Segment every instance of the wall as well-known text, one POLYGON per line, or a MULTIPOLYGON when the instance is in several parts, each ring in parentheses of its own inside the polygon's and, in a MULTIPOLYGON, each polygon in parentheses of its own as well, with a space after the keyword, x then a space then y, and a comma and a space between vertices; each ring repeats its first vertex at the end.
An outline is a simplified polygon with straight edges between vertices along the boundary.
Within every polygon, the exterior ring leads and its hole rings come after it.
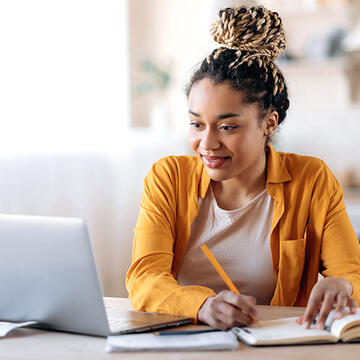
MULTIPOLYGON (((263 3, 272 9, 279 11, 284 20, 289 52, 298 59, 294 62, 278 63, 286 76, 289 88, 291 106, 286 120, 275 141, 277 147, 285 151, 292 151, 322 157, 331 167, 344 185, 360 185, 360 163, 357 158, 356 150, 360 143, 358 135, 360 128, 360 104, 352 102, 351 83, 354 79, 354 71, 350 73, 347 59, 322 59, 320 49, 323 43, 323 38, 333 29, 340 26, 348 29, 360 19, 359 6, 358 2, 341 0, 287 2, 282 0, 246 1, 247 4, 263 3), (312 40, 315 45, 309 51, 312 40)), ((131 106, 132 124, 136 126, 148 126, 151 116, 151 107, 161 98, 170 111, 170 129, 186 134, 187 128, 187 108, 183 90, 195 65, 217 46, 210 38, 209 28, 218 8, 241 4, 245 1, 227 1, 155 0, 150 3, 144 0, 131 0, 131 34, 130 47, 132 90, 132 102, 131 106), (173 83, 164 95, 154 92, 140 97, 134 90, 134 86, 141 76, 138 65, 141 58, 152 58, 171 72, 173 77, 173 83)), ((360 76, 360 67, 355 70, 355 75, 360 76)))
POLYGON ((103 149, 118 143, 121 131, 128 126, 129 112, 128 81, 128 34, 127 1, 107 0, 50 0, 12 0, 0 2, 0 116, 2 127, 0 134, 0 152, 5 153, 36 150, 45 151, 96 149, 103 149))
POLYGON ((151 106, 161 98, 168 106, 170 112, 171 128, 183 131, 187 124, 186 105, 186 99, 184 93, 184 88, 194 66, 204 59, 212 48, 212 42, 207 33, 210 25, 209 14, 212 7, 207 0, 192 1, 188 0, 180 1, 154 0, 150 2, 146 0, 130 0, 130 51, 131 73, 131 109, 132 125, 137 126, 144 126, 149 125, 151 106), (172 75, 172 85, 164 95, 158 92, 153 92, 145 96, 138 96, 135 90, 136 86, 141 80, 143 75, 140 69, 140 63, 142 59, 150 59, 160 66, 170 71, 172 75))
POLYGON ((138 136, 131 137, 124 133, 129 124, 128 63, 128 9, 126 0, 13 0, 0 2, 0 173, 0 213, 41 215, 72 216, 85 218, 88 223, 104 289, 106 295, 126 296, 124 281, 125 273, 130 262, 132 230, 136 220, 142 179, 150 165, 138 159, 139 143, 145 144, 138 136), (129 174, 137 178, 138 182, 128 178, 129 174), (136 193, 131 187, 137 183, 136 193))
POLYGON ((277 62, 284 73, 288 84, 291 104, 286 121, 275 140, 278 148, 282 150, 316 156, 325 160, 344 186, 360 188, 360 166, 356 149, 360 143, 358 135, 360 128, 360 101, 356 101, 357 96, 356 89, 351 85, 354 81, 360 82, 360 67, 353 67, 351 60, 353 54, 345 53, 334 56, 325 55, 328 37, 340 28, 349 33, 360 19, 360 12, 356 1, 336 0, 326 0, 324 1, 303 1, 304 6, 291 7, 288 3, 277 1, 271 1, 274 7, 279 2, 277 9, 283 18, 287 37, 287 50, 296 60, 289 62, 277 62))

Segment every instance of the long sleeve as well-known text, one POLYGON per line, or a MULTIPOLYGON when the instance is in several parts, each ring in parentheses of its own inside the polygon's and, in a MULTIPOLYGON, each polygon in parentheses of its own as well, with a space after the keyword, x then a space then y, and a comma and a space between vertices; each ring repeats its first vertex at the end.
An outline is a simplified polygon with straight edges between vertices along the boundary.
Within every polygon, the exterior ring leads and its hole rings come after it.
POLYGON ((188 199, 192 198, 189 193, 193 192, 192 187, 185 193, 182 183, 187 183, 181 179, 181 174, 175 166, 171 166, 172 162, 166 159, 155 164, 145 179, 141 205, 135 232, 133 246, 132 263, 126 278, 126 284, 133 307, 138 310, 167 313, 192 317, 196 322, 198 310, 209 296, 216 295, 211 289, 199 286, 180 286, 175 279, 173 266, 174 260, 174 254, 177 242, 187 242, 178 227, 190 227, 189 221, 183 214, 191 213, 192 208, 187 211, 186 207, 195 206, 188 199), (178 207, 182 207, 181 212, 178 207))
POLYGON ((321 251, 321 256, 322 274, 325 276, 339 277, 347 279, 353 285, 353 296, 356 301, 358 306, 360 306, 360 246, 357 238, 352 226, 344 204, 342 189, 334 177, 331 189, 331 195, 325 221, 322 240, 321 251))
POLYGON ((274 218, 277 222, 271 235, 273 262, 277 284, 271 304, 286 306, 306 306, 313 287, 318 280, 319 272, 326 277, 339 277, 347 279, 353 285, 353 297, 360 306, 360 246, 347 214, 343 199, 342 190, 335 177, 323 161, 312 157, 307 157, 295 154, 277 153, 271 147, 268 162, 269 167, 267 185, 269 192, 275 199, 274 218))

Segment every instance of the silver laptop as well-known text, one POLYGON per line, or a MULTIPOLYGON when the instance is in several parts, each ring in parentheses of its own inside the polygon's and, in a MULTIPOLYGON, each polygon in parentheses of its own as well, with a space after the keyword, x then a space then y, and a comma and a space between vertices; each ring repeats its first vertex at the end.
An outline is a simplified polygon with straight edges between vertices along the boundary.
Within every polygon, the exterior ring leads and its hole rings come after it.
POLYGON ((101 336, 106 336, 112 334, 122 334, 150 330, 163 327, 179 325, 190 322, 190 318, 172 315, 130 311, 115 311, 116 317, 109 322, 103 300, 103 295, 86 225, 83 220, 76 218, 68 218, 10 215, 0 215, 0 321, 20 322, 34 320, 39 322, 37 326, 41 328, 101 336))

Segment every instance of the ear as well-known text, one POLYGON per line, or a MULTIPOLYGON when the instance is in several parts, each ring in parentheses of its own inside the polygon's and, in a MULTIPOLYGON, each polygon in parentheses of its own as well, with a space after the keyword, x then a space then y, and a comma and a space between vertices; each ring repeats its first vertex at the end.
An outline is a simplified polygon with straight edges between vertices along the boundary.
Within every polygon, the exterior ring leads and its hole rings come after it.
POLYGON ((273 136, 278 126, 278 122, 279 116, 277 111, 272 111, 265 116, 263 124, 264 125, 263 130, 264 128, 264 136, 268 138, 269 137, 273 136))

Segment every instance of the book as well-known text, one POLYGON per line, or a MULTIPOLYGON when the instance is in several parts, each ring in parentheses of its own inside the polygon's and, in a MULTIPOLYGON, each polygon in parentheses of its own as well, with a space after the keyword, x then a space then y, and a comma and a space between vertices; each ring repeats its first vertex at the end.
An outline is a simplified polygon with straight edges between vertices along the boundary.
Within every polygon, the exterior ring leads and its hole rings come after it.
POLYGON ((106 352, 115 352, 119 351, 123 352, 138 351, 189 351, 212 350, 233 350, 238 348, 238 339, 232 331, 211 331, 213 332, 208 332, 189 334, 165 336, 160 336, 152 333, 134 334, 114 336, 108 336, 105 349, 106 352))
POLYGON ((259 321, 249 327, 245 327, 241 328, 237 327, 233 328, 232 330, 240 340, 249 345, 255 346, 274 345, 299 344, 333 343, 342 342, 360 342, 360 309, 357 309, 356 314, 346 314, 343 318, 333 320, 333 310, 326 321, 324 330, 319 330, 315 328, 315 324, 311 325, 310 329, 305 328, 296 322, 299 317, 293 317, 264 321, 259 321))

